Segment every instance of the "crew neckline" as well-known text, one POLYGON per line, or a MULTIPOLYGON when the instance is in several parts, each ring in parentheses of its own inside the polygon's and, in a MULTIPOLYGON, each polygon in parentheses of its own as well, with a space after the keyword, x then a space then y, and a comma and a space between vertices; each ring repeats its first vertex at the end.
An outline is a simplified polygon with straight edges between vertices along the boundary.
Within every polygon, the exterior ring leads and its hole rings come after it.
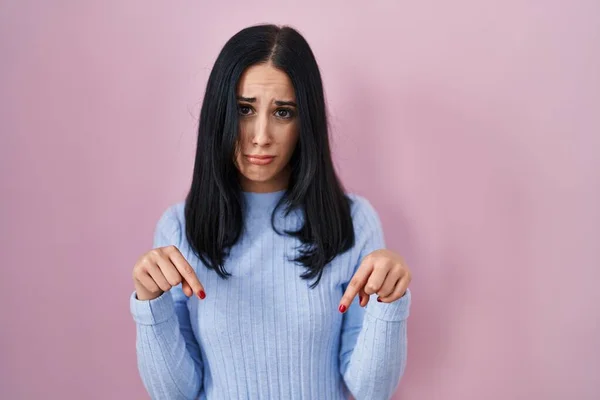
POLYGON ((249 209, 255 209, 272 210, 279 201, 284 195, 288 189, 283 189, 283 190, 272 192, 243 192, 244 198, 249 209))

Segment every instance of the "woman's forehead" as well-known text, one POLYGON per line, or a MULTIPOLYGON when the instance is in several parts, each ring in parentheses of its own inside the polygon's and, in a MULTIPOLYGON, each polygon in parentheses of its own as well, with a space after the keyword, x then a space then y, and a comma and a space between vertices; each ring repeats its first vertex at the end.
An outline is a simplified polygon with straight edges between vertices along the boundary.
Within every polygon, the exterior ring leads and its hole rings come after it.
POLYGON ((269 64, 260 64, 248 68, 241 77, 238 86, 238 96, 246 98, 254 98, 256 102, 267 101, 294 101, 295 97, 294 89, 291 81, 288 75, 280 69, 275 68, 269 64))

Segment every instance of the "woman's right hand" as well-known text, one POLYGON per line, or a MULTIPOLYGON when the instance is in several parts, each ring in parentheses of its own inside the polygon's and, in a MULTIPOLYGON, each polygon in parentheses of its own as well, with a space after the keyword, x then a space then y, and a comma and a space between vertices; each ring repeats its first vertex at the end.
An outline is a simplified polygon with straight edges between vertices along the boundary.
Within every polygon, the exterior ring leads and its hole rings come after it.
POLYGON ((156 298, 173 287, 181 283, 184 294, 189 297, 195 292, 200 299, 205 299, 205 294, 204 289, 195 272, 176 246, 166 246, 151 250, 140 258, 135 265, 133 271, 133 277, 137 299, 142 300, 151 300, 156 298))

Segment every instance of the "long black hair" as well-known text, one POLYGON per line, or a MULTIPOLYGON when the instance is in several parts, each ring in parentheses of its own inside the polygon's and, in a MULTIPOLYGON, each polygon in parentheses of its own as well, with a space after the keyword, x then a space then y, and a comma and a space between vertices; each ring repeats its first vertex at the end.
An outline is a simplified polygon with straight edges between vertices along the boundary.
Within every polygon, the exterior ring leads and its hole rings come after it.
POLYGON ((287 212, 298 209, 303 215, 303 225, 299 230, 280 233, 297 237, 302 243, 295 261, 306 268, 300 277, 314 280, 312 287, 317 285, 327 264, 334 258, 352 247, 355 241, 349 201, 336 174, 331 157, 325 101, 321 75, 313 53, 304 37, 293 28, 268 25, 247 27, 234 35, 223 47, 210 74, 200 114, 197 145, 192 182, 185 204, 186 236, 192 248, 208 268, 214 269, 219 276, 225 278, 230 275, 223 266, 231 248, 240 238, 244 222, 244 198, 234 160, 238 137, 238 117, 237 84, 244 71, 252 65, 269 62, 289 76, 295 91, 299 122, 299 139, 290 162, 292 172, 287 190, 275 209, 272 218, 273 229, 275 212, 284 205, 287 212))

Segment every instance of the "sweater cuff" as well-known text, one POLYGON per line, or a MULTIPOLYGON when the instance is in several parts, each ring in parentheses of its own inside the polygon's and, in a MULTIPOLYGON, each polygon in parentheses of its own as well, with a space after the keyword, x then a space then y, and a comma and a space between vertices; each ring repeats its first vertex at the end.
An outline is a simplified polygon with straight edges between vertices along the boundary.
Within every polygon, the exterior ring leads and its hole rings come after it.
POLYGON ((377 294, 372 295, 366 308, 366 313, 375 318, 381 320, 397 322, 408 319, 411 301, 411 294, 410 289, 407 289, 404 295, 399 299, 391 303, 383 303, 377 302, 377 294))
POLYGON ((150 300, 141 300, 137 299, 135 290, 130 297, 130 311, 136 323, 144 325, 156 325, 166 321, 175 314, 174 306, 174 302, 170 291, 165 292, 157 298, 150 300))

